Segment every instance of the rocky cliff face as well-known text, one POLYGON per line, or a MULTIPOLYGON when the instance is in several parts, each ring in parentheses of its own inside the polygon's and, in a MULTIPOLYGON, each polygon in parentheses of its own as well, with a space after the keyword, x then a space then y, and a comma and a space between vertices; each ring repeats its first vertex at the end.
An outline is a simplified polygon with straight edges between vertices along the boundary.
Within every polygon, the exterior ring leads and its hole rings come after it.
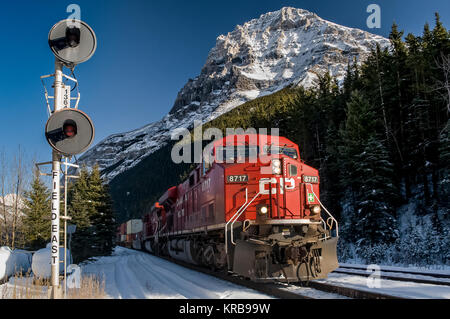
POLYGON ((377 43, 383 48, 389 45, 389 41, 382 37, 357 29, 345 27, 322 19, 315 14, 305 10, 287 7, 275 12, 265 14, 258 18, 237 26, 232 32, 218 37, 215 46, 210 52, 206 62, 199 76, 194 79, 190 79, 179 93, 171 110, 162 120, 130 132, 110 136, 84 154, 79 160, 90 165, 98 162, 106 178, 110 180, 122 172, 134 166, 147 156, 165 145, 173 130, 180 127, 191 127, 195 119, 206 123, 237 106, 257 97, 273 93, 289 85, 313 86, 318 75, 328 72, 340 81, 344 78, 348 62, 364 60, 377 43))

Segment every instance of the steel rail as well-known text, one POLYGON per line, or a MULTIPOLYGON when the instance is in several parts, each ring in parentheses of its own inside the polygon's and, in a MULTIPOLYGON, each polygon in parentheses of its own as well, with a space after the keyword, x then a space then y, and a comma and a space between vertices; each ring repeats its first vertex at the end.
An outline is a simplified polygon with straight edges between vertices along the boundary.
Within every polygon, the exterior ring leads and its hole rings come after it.
MULTIPOLYGON (((400 273, 415 275, 420 275, 438 278, 443 278, 450 279, 450 274, 444 273, 433 272, 429 272, 418 270, 410 269, 412 270, 392 269, 385 268, 381 266, 380 270, 385 272, 400 273)), ((367 270, 367 266, 366 265, 362 266, 356 265, 339 265, 339 268, 345 269, 366 270, 367 270)))
MULTIPOLYGON (((329 293, 333 293, 345 296, 350 298, 357 299, 409 299, 407 298, 392 295, 386 294, 360 289, 344 286, 336 285, 329 283, 322 282, 316 281, 309 281, 309 287, 329 293)), ((299 283, 294 285, 300 285, 299 283)))
MULTIPOLYGON (((392 276, 385 274, 381 273, 383 272, 382 270, 380 275, 375 275, 375 273, 373 272, 361 273, 343 270, 342 269, 338 269, 332 272, 336 273, 359 276, 365 277, 376 276, 377 278, 389 280, 407 282, 411 282, 425 284, 442 285, 446 286, 450 286, 450 282, 448 281, 440 281, 436 279, 416 278, 396 276, 392 276)), ((405 272, 404 274, 409 274, 405 272)), ((418 274, 413 274, 416 275, 418 274)), ((428 275, 423 275, 426 276, 428 275)))

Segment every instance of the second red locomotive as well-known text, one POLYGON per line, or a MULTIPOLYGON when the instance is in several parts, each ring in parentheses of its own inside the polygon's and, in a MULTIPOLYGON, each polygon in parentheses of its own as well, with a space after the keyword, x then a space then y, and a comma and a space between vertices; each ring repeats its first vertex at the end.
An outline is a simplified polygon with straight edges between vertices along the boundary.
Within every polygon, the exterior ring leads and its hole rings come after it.
POLYGON ((214 142, 209 147, 209 156, 190 173, 189 178, 181 184, 166 191, 143 218, 143 231, 139 233, 132 246, 159 255, 168 255, 179 260, 231 272, 256 281, 305 281, 322 278, 338 267, 336 252, 338 236, 338 224, 319 200, 319 175, 317 170, 303 163, 300 158, 298 145, 283 137, 252 134, 248 135, 233 135, 214 142))

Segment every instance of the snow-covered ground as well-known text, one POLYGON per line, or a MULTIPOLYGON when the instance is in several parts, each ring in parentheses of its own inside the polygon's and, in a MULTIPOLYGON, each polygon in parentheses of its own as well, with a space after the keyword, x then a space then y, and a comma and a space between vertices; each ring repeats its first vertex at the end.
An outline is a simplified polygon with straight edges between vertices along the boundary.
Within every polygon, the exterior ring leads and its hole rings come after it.
POLYGON ((83 275, 95 275, 105 279, 105 291, 108 297, 117 299, 124 298, 153 299, 160 298, 217 299, 234 298, 251 299, 270 298, 270 296, 191 270, 143 252, 132 250, 117 246, 112 256, 100 257, 94 261, 81 265, 83 275))
POLYGON ((354 275, 331 273, 328 278, 329 279, 319 280, 319 281, 342 286, 384 294, 406 298, 431 299, 450 299, 450 287, 446 286, 416 283, 412 282, 396 281, 393 280, 379 279, 380 284, 379 288, 369 288, 368 285, 369 278, 354 275))
MULTIPOLYGON (((93 275, 104 281, 107 298, 122 299, 166 299, 173 298, 202 299, 232 299, 236 298, 249 299, 263 299, 272 297, 256 291, 201 273, 186 268, 146 253, 117 246, 112 256, 96 257, 91 261, 80 264, 83 276, 93 275)), ((356 274, 363 271, 354 270, 355 275, 334 273, 330 274, 328 279, 318 280, 331 284, 406 298, 417 298, 450 299, 450 286, 418 283, 383 279, 379 279, 380 286, 376 288, 369 288, 368 283, 370 279, 356 274)), ((332 299, 347 298, 339 295, 293 285, 286 285, 282 289, 307 297, 332 299)), ((0 286, 0 298, 10 298, 16 287, 31 286, 32 278, 11 278, 8 282, 0 286)), ((387 267, 389 275, 400 275, 392 272, 392 270, 412 270, 407 268, 387 267)), ((411 278, 422 278, 420 274, 410 274, 411 278)), ((434 273, 448 273, 442 270, 434 273)), ((37 290, 43 290, 39 286, 37 290)))

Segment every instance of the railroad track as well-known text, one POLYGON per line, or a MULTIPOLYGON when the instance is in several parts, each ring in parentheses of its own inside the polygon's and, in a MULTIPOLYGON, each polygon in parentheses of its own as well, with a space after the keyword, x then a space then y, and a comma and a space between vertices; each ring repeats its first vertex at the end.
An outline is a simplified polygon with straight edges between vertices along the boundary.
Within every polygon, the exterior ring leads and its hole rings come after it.
MULTIPOLYGON (((282 282, 272 283, 260 283, 252 281, 230 273, 214 271, 210 269, 180 261, 167 256, 158 256, 151 254, 152 255, 189 269, 203 273, 222 280, 267 294, 276 298, 287 299, 333 299, 338 298, 367 299, 408 299, 408 296, 401 296, 380 292, 362 287, 350 287, 343 284, 320 280, 309 281, 307 285, 303 286, 298 283, 286 283, 282 282)), ((413 270, 411 271, 393 269, 381 267, 381 271, 404 274, 427 276, 432 278, 416 278, 396 276, 390 276, 382 273, 379 278, 387 280, 416 282, 422 284, 429 284, 450 286, 449 281, 439 281, 439 279, 448 279, 450 275, 446 273, 431 273, 413 270)), ((333 273, 367 277, 374 273, 367 272, 367 266, 351 265, 340 265, 340 268, 333 273)), ((148 251, 140 250, 143 252, 150 254, 148 251)))
MULTIPOLYGON (((379 277, 380 279, 384 279, 397 281, 412 282, 424 284, 443 285, 450 286, 449 274, 441 273, 432 273, 420 271, 411 270, 411 271, 391 269, 381 267, 379 277), (412 276, 423 276, 421 277, 410 277, 412 276), (401 274, 400 275, 393 275, 392 273, 396 274, 401 274), (408 276, 400 276, 402 274, 408 276)), ((362 266, 357 266, 341 265, 334 273, 346 274, 351 275, 368 277, 374 274, 373 272, 369 272, 366 267, 362 266)))
POLYGON ((287 299, 314 299, 314 298, 303 295, 284 289, 283 285, 277 284, 278 283, 271 284, 254 282, 249 280, 246 280, 238 276, 229 274, 224 272, 218 272, 199 266, 187 263, 182 261, 176 260, 170 257, 160 256, 153 255, 153 256, 161 258, 186 268, 200 272, 228 282, 261 292, 276 298, 287 299))

